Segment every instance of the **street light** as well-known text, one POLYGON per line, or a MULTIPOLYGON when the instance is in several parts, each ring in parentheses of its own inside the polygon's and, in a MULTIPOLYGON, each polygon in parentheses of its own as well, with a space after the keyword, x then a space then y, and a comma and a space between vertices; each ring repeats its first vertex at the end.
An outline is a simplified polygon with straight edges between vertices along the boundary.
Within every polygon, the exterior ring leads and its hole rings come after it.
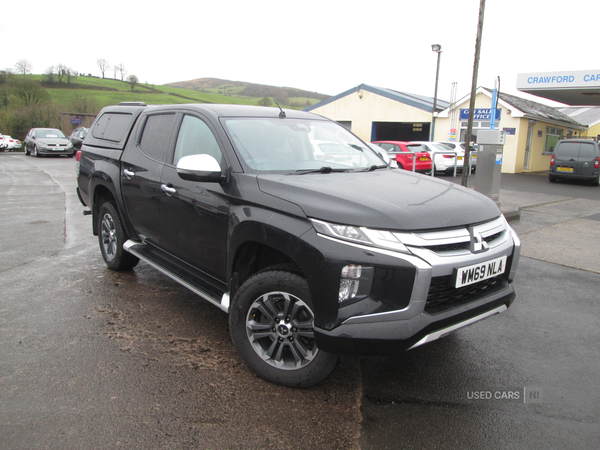
POLYGON ((435 85, 434 100, 432 117, 432 121, 430 141, 434 141, 435 121, 435 116, 437 104, 437 95, 438 85, 439 73, 441 52, 441 45, 437 44, 432 44, 432 50, 438 54, 437 63, 436 76, 435 85))

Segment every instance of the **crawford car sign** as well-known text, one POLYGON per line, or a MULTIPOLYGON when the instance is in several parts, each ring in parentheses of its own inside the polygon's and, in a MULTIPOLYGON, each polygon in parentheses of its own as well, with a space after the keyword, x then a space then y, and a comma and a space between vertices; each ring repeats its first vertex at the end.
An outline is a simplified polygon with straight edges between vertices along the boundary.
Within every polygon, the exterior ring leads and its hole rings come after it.
POLYGON ((572 87, 595 87, 600 86, 600 70, 590 70, 586 71, 578 71, 556 72, 542 73, 518 74, 517 79, 517 89, 553 88, 554 87, 559 88, 572 87))

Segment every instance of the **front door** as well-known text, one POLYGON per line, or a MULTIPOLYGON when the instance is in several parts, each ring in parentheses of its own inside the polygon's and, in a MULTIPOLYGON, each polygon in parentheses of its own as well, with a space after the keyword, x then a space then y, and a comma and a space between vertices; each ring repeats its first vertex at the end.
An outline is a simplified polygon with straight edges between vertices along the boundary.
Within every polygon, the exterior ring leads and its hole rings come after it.
POLYGON ((179 177, 176 170, 177 163, 181 157, 196 154, 210 154, 225 168, 225 164, 218 142, 207 124, 201 118, 191 115, 184 115, 178 134, 173 157, 165 166, 162 173, 161 182, 164 192, 160 200, 162 245, 166 251, 217 279, 223 281, 226 277, 227 241, 229 206, 222 185, 216 182, 197 182, 184 180, 179 177))

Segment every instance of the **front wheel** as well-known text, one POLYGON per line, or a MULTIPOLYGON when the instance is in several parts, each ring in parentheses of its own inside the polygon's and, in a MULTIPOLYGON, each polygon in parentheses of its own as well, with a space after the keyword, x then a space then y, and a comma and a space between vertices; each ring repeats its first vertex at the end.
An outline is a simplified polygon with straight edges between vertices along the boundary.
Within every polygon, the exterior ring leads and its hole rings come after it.
POLYGON ((104 260, 109 269, 119 271, 133 268, 138 264, 139 260, 137 257, 127 252, 122 248, 127 239, 121 220, 114 205, 109 202, 105 202, 100 209, 98 219, 98 236, 100 249, 104 260))
POLYGON ((259 377, 271 382, 291 387, 307 387, 318 383, 329 375, 337 363, 338 356, 318 349, 314 334, 314 315, 308 285, 305 279, 298 275, 282 270, 273 270, 259 273, 250 278, 240 287, 233 300, 229 318, 230 332, 232 340, 240 356, 259 377))

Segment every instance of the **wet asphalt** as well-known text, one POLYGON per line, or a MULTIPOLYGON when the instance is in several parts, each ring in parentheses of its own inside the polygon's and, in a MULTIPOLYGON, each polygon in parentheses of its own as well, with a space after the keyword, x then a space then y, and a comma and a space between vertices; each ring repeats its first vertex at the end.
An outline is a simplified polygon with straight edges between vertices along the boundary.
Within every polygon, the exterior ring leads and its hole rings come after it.
POLYGON ((368 358, 339 365, 330 378, 316 387, 300 391, 276 386, 254 377, 238 358, 229 339, 226 315, 143 263, 132 271, 117 273, 105 269, 91 228, 91 216, 84 216, 75 192, 75 163, 73 159, 27 157, 22 154, 0 154, 0 449, 130 448, 277 449, 526 448, 595 448, 600 440, 600 262, 600 188, 573 183, 550 184, 543 174, 502 175, 501 206, 519 210, 520 220, 511 222, 524 242, 516 288, 517 299, 508 311, 439 340, 396 357, 368 358))

